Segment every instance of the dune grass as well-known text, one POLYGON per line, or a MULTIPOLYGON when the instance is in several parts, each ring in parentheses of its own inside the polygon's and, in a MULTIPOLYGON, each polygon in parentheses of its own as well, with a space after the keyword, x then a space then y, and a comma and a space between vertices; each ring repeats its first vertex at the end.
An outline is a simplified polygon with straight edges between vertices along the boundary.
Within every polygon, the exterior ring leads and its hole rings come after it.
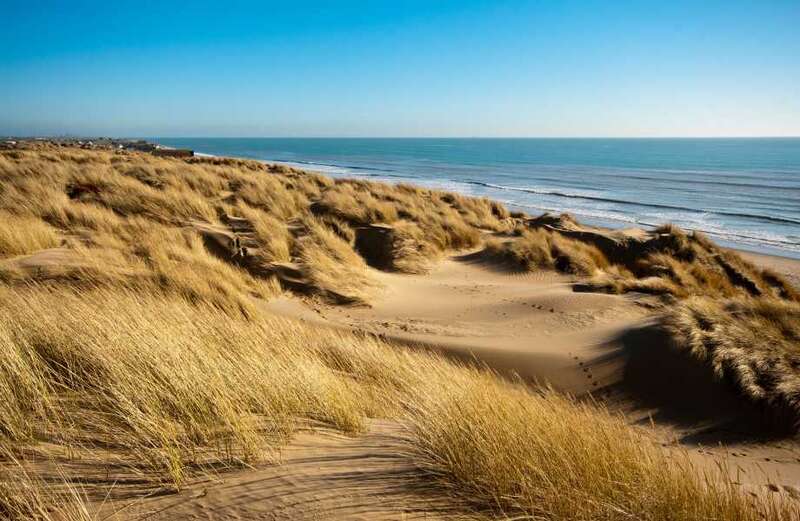
MULTIPOLYGON (((508 211, 498 203, 401 185, 397 186, 353 180, 334 180, 278 165, 266 165, 258 162, 211 158, 174 159, 135 154, 46 148, 0 152, 0 256, 30 253, 59 244, 59 236, 72 239, 66 247, 101 257, 116 257, 128 271, 150 270, 151 278, 165 277, 167 286, 179 275, 174 271, 157 269, 168 262, 176 263, 201 260, 201 248, 178 236, 174 242, 181 248, 161 246, 162 256, 138 244, 143 235, 166 237, 197 223, 221 227, 228 226, 227 215, 246 220, 247 231, 236 230, 261 268, 256 276, 267 276, 274 271, 272 264, 297 264, 307 279, 285 287, 336 301, 366 302, 375 283, 360 268, 346 271, 360 262, 354 247, 357 227, 380 222, 397 228, 397 245, 389 250, 394 260, 387 268, 410 272, 424 271, 443 252, 478 245, 482 230, 504 230, 510 226, 508 211), (23 224, 31 232, 18 234, 23 224)), ((53 278, 48 270, 19 272, 6 265, 0 279, 24 281, 53 278)), ((240 304, 254 285, 252 280, 236 276, 240 304)), ((85 279, 85 270, 69 270, 69 277, 60 276, 62 281, 85 279)), ((211 261, 204 258, 203 264, 210 267, 211 261)))
POLYGON ((487 374, 457 374, 448 382, 435 381, 424 399, 414 402, 410 418, 415 448, 424 468, 439 485, 478 510, 513 519, 574 520, 735 520, 790 519, 800 511, 780 499, 745 497, 736 485, 720 478, 719 469, 702 470, 690 465, 684 453, 677 451, 668 454, 655 445, 646 435, 601 408, 576 402, 550 391, 534 394, 520 386, 508 384, 487 374))
POLYGON ((589 276, 594 275, 610 264, 602 252, 595 246, 579 241, 566 238, 552 232, 541 229, 523 229, 519 230, 519 236, 512 241, 505 241, 494 239, 487 242, 487 250, 490 254, 504 258, 516 264, 524 270, 533 271, 539 269, 550 269, 581 276, 589 276))
MULTIPOLYGON (((357 375, 340 374, 329 367, 318 353, 352 341, 367 353, 374 348, 371 341, 333 334, 318 335, 314 330, 276 319, 244 319, 205 304, 193 304, 181 297, 150 295, 135 291, 102 289, 81 292, 40 288, 22 291, 4 290, 0 294, 0 345, 3 351, 0 382, 3 398, 0 434, 12 441, 59 438, 62 443, 86 444, 99 443, 138 455, 140 464, 179 486, 197 447, 226 447, 215 455, 230 463, 250 463, 267 458, 303 418, 331 425, 354 434, 364 429, 365 410, 378 411, 381 405, 369 401, 370 392, 356 399, 357 375)), ((382 385, 381 379, 374 375, 369 385, 382 385)))
POLYGON ((301 222, 306 231, 295 243, 296 255, 301 271, 319 293, 338 303, 354 303, 363 304, 368 302, 370 290, 376 285, 369 277, 364 259, 338 234, 327 226, 319 219, 310 217, 301 222))
POLYGON ((89 511, 87 499, 78 486, 64 478, 60 488, 50 486, 40 478, 32 474, 8 451, 4 458, 11 464, 0 470, 0 516, 7 521, 93 521, 97 518, 89 511))
POLYGON ((800 293, 779 275, 757 267, 734 252, 719 247, 699 232, 688 233, 673 225, 661 226, 642 236, 626 236, 620 232, 613 232, 583 227, 567 214, 557 216, 545 215, 517 225, 514 231, 516 236, 511 240, 494 239, 487 242, 486 250, 489 254, 507 260, 525 270, 551 269, 582 277, 582 289, 615 293, 640 292, 684 298, 694 296, 775 298, 800 302, 800 293))
MULTIPOLYGON (((598 407, 501 379, 485 370, 459 365, 428 353, 402 348, 369 336, 332 331, 264 315, 258 302, 279 292, 271 264, 294 264, 307 293, 338 302, 367 303, 374 285, 364 260, 354 248, 359 227, 382 223, 393 229, 392 269, 418 272, 444 251, 478 245, 486 232, 510 232, 514 221, 499 203, 412 187, 330 179, 277 166, 221 158, 180 160, 139 155, 48 149, 0 154, 0 210, 53 232, 67 252, 58 266, 1 265, 0 272, 0 444, 10 449, 0 459, 0 511, 10 518, 85 519, 88 507, 80 494, 59 494, 9 454, 25 448, 48 454, 101 454, 155 485, 180 488, 202 473, 278 460, 279 450, 297 430, 325 426, 355 437, 368 428, 368 418, 390 418, 407 426, 409 455, 421 468, 419 479, 436 486, 466 510, 490 517, 517 517, 557 521, 571 519, 777 520, 797 517, 797 508, 778 497, 746 497, 720 473, 699 471, 681 452, 665 453, 648 435, 598 407), (209 250, 199 228, 223 229, 252 248, 264 272, 252 273, 222 253, 209 250)), ((665 231, 664 247, 642 267, 616 262, 596 247, 572 238, 526 230, 512 257, 576 274, 604 273, 645 283, 645 274, 678 286, 684 271, 703 284, 758 298, 792 300, 792 289, 773 274, 751 271, 735 257, 717 256, 705 240, 665 231), (718 280, 691 270, 698 260, 718 266, 718 280)), ((793 325, 774 316, 795 317, 763 308, 759 320, 735 327, 761 327, 762 318, 771 322, 776 339, 793 325)), ((17 240, 30 254, 52 243, 26 237, 17 240)), ((745 342, 730 323, 714 315, 722 331, 745 342)), ((796 337, 784 335, 789 350, 796 337)))
POLYGON ((29 217, 19 217, 6 212, 0 212, 0 256, 9 256, 29 254, 39 250, 55 247, 61 243, 57 231, 41 220, 29 217))
POLYGON ((667 457, 652 439, 600 409, 575 403, 551 392, 535 393, 521 384, 506 383, 486 371, 463 367, 429 354, 411 352, 372 338, 312 328, 272 318, 247 318, 173 296, 157 296, 122 290, 75 291, 70 289, 34 288, 0 291, 0 388, 3 394, 0 432, 4 443, 31 444, 42 443, 108 449, 155 482, 180 487, 200 469, 219 462, 231 467, 274 460, 277 450, 297 428, 315 424, 332 426, 354 436, 364 430, 367 417, 394 417, 410 426, 409 449, 419 464, 442 490, 485 514, 530 515, 545 519, 781 519, 792 512, 789 504, 746 497, 719 475, 702 475, 680 452, 667 457))
POLYGON ((744 396, 765 406, 765 411, 772 411, 778 420, 794 422, 796 428, 800 422, 800 376, 797 369, 800 365, 800 303, 770 299, 753 299, 715 300, 710 298, 696 297, 680 303, 669 310, 661 320, 661 324, 674 339, 676 347, 709 366, 717 379, 727 381, 738 387, 744 396))

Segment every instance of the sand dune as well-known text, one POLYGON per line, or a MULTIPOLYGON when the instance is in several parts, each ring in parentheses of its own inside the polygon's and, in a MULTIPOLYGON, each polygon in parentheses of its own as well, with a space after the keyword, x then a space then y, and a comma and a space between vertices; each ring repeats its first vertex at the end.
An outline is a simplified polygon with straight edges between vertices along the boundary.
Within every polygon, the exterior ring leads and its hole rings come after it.
MULTIPOLYGON (((271 312, 331 327, 343 327, 442 352, 457 359, 476 362, 504 374, 552 386, 561 391, 599 401, 627 415, 631 421, 653 431, 666 447, 689 452, 695 462, 712 467, 725 465, 731 477, 754 491, 779 489, 800 498, 800 443, 783 435, 771 433, 762 410, 743 401, 733 388, 711 380, 703 368, 671 349, 667 338, 654 326, 654 300, 642 294, 614 295, 574 292, 569 278, 554 272, 519 273, 472 255, 454 255, 442 261, 429 275, 419 275, 373 272, 385 288, 370 307, 343 308, 286 297, 267 304, 271 312)), ((798 262, 765 256, 751 256, 790 276, 798 272, 798 262)))
POLYGON ((100 509, 101 514, 109 514, 121 508, 116 517, 140 516, 154 520, 183 519, 224 520, 270 519, 275 520, 310 519, 338 519, 355 521, 409 519, 453 519, 457 517, 447 499, 420 485, 415 465, 404 453, 406 446, 403 442, 404 431, 398 423, 387 421, 373 421, 366 434, 355 438, 331 431, 319 431, 299 434, 282 452, 280 464, 239 472, 229 473, 193 486, 177 495, 168 495, 130 504, 123 501, 109 502, 100 509))
POLYGON ((284 167, 222 158, 185 161, 124 154, 50 151, 46 148, 0 156, 2 174, 0 275, 3 417, 0 508, 18 508, 16 519, 70 500, 58 495, 29 500, 30 491, 78 483, 89 513, 164 519, 391 519, 464 517, 465 513, 537 515, 555 519, 659 519, 678 507, 678 518, 780 519, 800 502, 800 446, 773 414, 792 394, 791 386, 744 386, 717 378, 710 362, 685 356, 663 318, 679 311, 687 317, 683 347, 696 344, 701 357, 714 349, 713 325, 738 323, 737 310, 754 310, 740 343, 731 341, 743 329, 721 328, 723 339, 740 352, 730 374, 795 376, 792 353, 799 296, 789 283, 800 274, 797 262, 752 255, 750 264, 702 236, 670 227, 615 232, 581 225, 568 216, 513 214, 496 202, 418 188, 326 178, 284 167), (760 345, 756 330, 769 329, 784 351, 760 345), (757 365, 781 357, 780 372, 757 365))
MULTIPOLYGON (((588 374, 578 360, 587 361, 602 354, 601 346, 620 332, 645 317, 648 311, 628 297, 623 296, 573 292, 568 278, 551 272, 520 274, 491 268, 462 256, 445 259, 428 275, 407 275, 374 271, 374 275, 385 288, 370 307, 340 307, 315 304, 318 320, 336 327, 345 326, 406 343, 429 346, 463 359, 474 358, 498 371, 517 374, 526 379, 549 383, 560 390, 580 394, 613 383, 606 371, 600 374, 588 374)), ((280 304, 267 304, 275 312, 302 317, 300 308, 288 309, 280 304)))
MULTIPOLYGON (((665 450, 686 453, 699 468, 725 468, 732 480, 756 495, 777 493, 800 500, 800 442, 767 432, 758 408, 744 404, 734 390, 710 380, 703 369, 664 345, 666 341, 653 327, 653 303, 649 296, 631 294, 624 296, 573 292, 569 278, 552 272, 518 273, 471 255, 454 255, 442 261, 427 275, 412 275, 372 271, 384 288, 370 307, 342 307, 286 295, 263 305, 271 313, 323 327, 342 328, 374 334, 423 349, 434 349, 458 359, 483 364, 500 373, 550 385, 557 389, 600 402, 627 415, 631 423, 648 430, 661 441, 665 450)), ((98 510, 107 514, 121 508, 116 517, 143 516, 149 519, 463 519, 447 498, 420 483, 414 462, 406 457, 405 428, 395 421, 372 421, 366 434, 355 438, 324 430, 302 433, 281 451, 281 464, 225 473, 195 484, 179 493, 135 501, 120 499, 104 503, 98 510)))

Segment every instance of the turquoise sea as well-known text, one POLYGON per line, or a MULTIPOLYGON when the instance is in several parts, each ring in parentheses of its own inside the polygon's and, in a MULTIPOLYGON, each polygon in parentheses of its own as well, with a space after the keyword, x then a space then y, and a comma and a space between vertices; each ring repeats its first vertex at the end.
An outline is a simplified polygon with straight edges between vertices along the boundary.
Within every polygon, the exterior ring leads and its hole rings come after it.
POLYGON ((156 142, 170 146, 191 148, 200 153, 282 162, 338 176, 411 183, 496 199, 534 214, 546 211, 572 213, 585 222, 615 227, 650 226, 671 222, 691 230, 701 230, 724 244, 743 249, 800 258, 800 138, 682 139, 586 139, 306 138, 150 138, 156 142))

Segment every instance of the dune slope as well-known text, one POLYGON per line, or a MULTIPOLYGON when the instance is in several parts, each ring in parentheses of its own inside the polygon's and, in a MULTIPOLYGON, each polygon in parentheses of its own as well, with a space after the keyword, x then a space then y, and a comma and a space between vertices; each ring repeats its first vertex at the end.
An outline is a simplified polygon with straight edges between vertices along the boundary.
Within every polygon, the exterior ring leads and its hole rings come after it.
MULTIPOLYGON (((101 510, 125 518, 158 513, 163 516, 359 518, 532 516, 547 519, 789 519, 799 512, 790 490, 756 481, 753 489, 677 447, 668 447, 660 430, 633 425, 616 412, 635 386, 624 386, 631 367, 619 339, 657 312, 676 310, 676 300, 722 288, 733 297, 791 307, 797 295, 781 277, 760 270, 700 239, 672 229, 626 238, 624 244, 667 244, 643 254, 642 273, 604 251, 584 229, 547 230, 543 244, 528 236, 540 226, 494 202, 410 187, 331 179, 286 168, 230 159, 177 159, 38 146, 0 153, 0 374, 2 467, 0 511, 10 519, 89 519, 101 510), (655 297, 614 291, 579 279, 610 276, 627 281, 659 278, 654 287, 690 288, 655 297), (593 399, 608 394, 606 406, 593 399)), ((714 381, 701 362, 697 379, 714 381)))

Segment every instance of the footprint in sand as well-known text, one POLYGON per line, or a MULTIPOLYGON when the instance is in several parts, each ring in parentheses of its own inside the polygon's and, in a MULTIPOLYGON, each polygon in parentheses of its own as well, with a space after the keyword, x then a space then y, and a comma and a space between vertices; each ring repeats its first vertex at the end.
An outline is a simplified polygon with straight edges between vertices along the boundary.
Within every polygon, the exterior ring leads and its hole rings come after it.
POLYGON ((580 357, 576 356, 571 357, 576 361, 588 380, 592 381, 592 387, 598 387, 598 381, 593 381, 593 376, 588 368, 584 366, 584 362, 580 360, 580 357))

